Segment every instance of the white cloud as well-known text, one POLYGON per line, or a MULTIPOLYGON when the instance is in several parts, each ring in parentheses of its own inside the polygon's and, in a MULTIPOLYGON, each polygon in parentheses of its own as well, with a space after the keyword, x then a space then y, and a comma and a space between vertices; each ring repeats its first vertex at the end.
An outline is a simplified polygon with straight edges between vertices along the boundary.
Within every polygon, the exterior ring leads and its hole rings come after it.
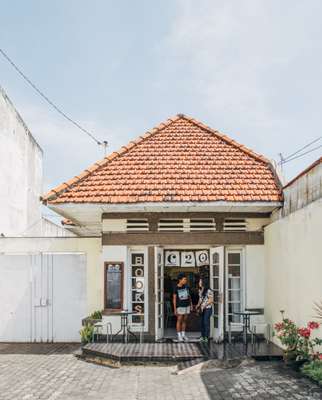
MULTIPOLYGON (((206 0, 197 3, 192 0, 182 0, 177 2, 177 7, 171 30, 163 45, 163 50, 168 53, 168 63, 173 65, 174 59, 182 73, 181 78, 181 85, 189 88, 190 92, 196 96, 196 101, 202 101, 210 122, 214 127, 226 131, 236 139, 275 159, 279 150, 286 155, 317 136, 313 131, 321 122, 318 114, 322 85, 319 71, 322 63, 321 54, 322 47, 320 39, 322 32, 319 16, 322 10, 322 3, 314 0, 309 2, 295 1, 224 0, 206 0)), ((291 167, 290 174, 295 173, 296 168, 291 167)))

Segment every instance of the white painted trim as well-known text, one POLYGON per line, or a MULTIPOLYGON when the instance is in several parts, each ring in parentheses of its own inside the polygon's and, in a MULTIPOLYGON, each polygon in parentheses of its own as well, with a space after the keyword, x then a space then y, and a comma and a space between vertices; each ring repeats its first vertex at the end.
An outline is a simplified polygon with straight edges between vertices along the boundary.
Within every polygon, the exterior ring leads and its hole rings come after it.
POLYGON ((152 202, 128 204, 116 204, 80 203, 48 204, 49 208, 62 211, 66 211, 79 208, 84 211, 98 211, 99 213, 108 212, 132 212, 136 211, 149 212, 160 208, 165 211, 173 211, 177 212, 178 210, 183 212, 196 211, 228 211, 233 212, 237 208, 241 208, 246 212, 251 212, 252 209, 257 208, 256 213, 259 212, 258 208, 266 208, 268 209, 262 212, 266 212, 282 206, 282 202, 258 201, 248 202, 213 201, 215 202, 152 202))

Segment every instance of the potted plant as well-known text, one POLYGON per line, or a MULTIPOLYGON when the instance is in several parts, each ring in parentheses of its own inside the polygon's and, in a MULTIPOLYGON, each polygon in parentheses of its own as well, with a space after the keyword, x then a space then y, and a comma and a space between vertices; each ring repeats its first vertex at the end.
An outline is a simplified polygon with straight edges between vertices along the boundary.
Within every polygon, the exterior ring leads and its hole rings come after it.
POLYGON ((322 345, 322 340, 318 338, 312 338, 312 331, 318 329, 320 325, 318 322, 313 321, 309 321, 305 327, 298 328, 296 324, 291 320, 284 317, 284 313, 282 310, 282 321, 275 324, 274 327, 276 332, 276 336, 284 347, 284 360, 287 365, 291 365, 297 369, 302 366, 306 362, 312 360, 315 356, 315 346, 322 345))
POLYGON ((281 311, 282 317, 282 321, 275 324, 274 327, 275 330, 274 333, 284 347, 284 353, 283 357, 286 364, 293 364, 296 360, 298 355, 297 351, 298 337, 299 337, 298 333, 298 329, 296 325, 293 321, 289 319, 284 317, 284 311, 281 311))
POLYGON ((85 324, 91 323, 93 326, 96 322, 100 322, 102 319, 102 312, 101 310, 97 310, 95 311, 87 317, 82 320, 82 325, 85 326, 87 325, 85 324))
POLYGON ((84 345, 92 341, 94 331, 94 327, 92 323, 88 322, 83 327, 79 332, 81 336, 81 341, 82 345, 84 345))
POLYGON ((312 331, 318 329, 320 325, 318 322, 313 321, 309 321, 306 327, 302 327, 298 329, 299 339, 298 337, 297 353, 298 351, 297 361, 303 364, 304 362, 312 360, 316 355, 315 350, 315 346, 319 346, 322 344, 322 340, 318 338, 312 338, 312 331))

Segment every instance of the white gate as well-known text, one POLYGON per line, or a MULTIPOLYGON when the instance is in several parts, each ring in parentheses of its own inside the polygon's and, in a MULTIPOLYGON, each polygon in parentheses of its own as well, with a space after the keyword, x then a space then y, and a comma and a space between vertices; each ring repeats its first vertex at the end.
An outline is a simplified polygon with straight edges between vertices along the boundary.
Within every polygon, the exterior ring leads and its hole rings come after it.
POLYGON ((86 268, 85 255, 78 253, 42 253, 37 255, 19 254, 10 254, 0 255, 0 341, 26 342, 79 341, 79 330, 82 318, 86 313, 86 268))

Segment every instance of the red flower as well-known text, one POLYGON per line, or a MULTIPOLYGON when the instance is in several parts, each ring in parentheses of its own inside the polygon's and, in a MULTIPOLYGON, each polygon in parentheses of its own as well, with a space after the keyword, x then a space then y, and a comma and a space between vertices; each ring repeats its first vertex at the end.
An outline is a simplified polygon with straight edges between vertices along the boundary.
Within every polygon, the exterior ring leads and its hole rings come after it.
POLYGON ((305 338, 309 338, 311 334, 311 330, 308 328, 300 328, 299 327, 298 332, 300 335, 301 336, 305 338))
POLYGON ((275 324, 275 329, 278 331, 282 330, 284 327, 284 323, 282 322, 278 323, 275 324))
POLYGON ((309 321, 307 325, 309 329, 314 330, 314 329, 318 329, 320 325, 319 323, 314 321, 309 321))
POLYGON ((322 354, 319 354, 318 357, 321 361, 322 359, 322 354))

